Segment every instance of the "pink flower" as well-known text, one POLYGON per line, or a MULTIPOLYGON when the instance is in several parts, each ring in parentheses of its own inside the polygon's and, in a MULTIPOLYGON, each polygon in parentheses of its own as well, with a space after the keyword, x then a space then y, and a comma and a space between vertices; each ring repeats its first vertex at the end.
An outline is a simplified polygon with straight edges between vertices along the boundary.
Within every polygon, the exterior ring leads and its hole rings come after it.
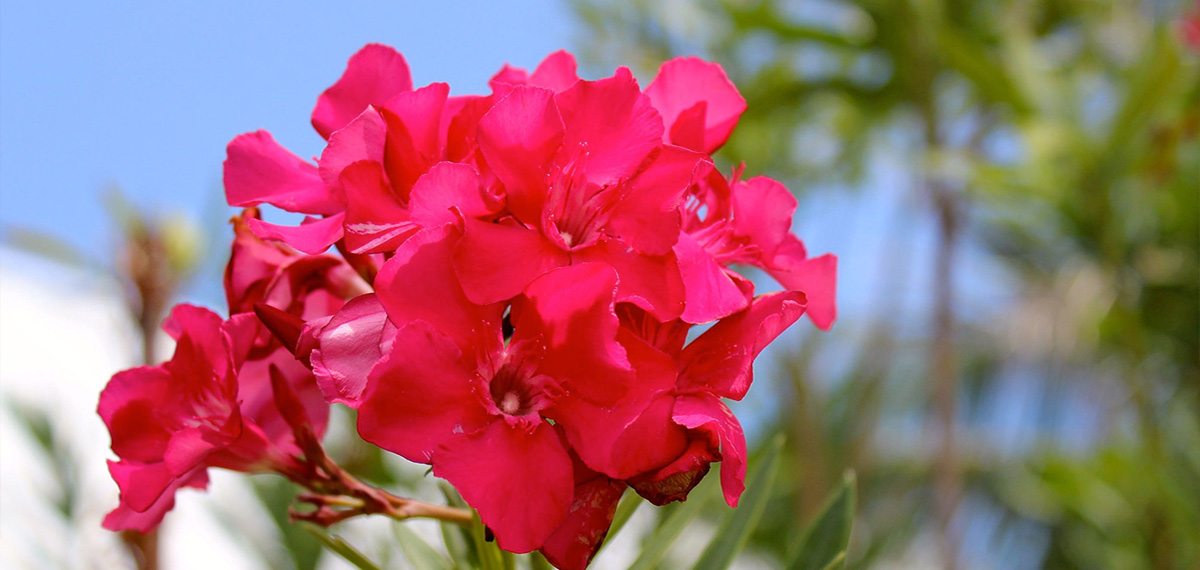
POLYGON ((356 253, 390 252, 421 227, 451 220, 450 205, 467 215, 487 216, 501 207, 473 166, 475 124, 491 105, 492 97, 448 97, 449 86, 438 82, 414 91, 406 62, 398 51, 372 43, 352 56, 341 79, 322 94, 313 113, 313 126, 329 141, 316 167, 281 148, 264 130, 240 136, 230 143, 225 168, 226 195, 231 206, 249 206, 268 203, 286 210, 326 217, 308 218, 298 227, 279 226, 252 219, 249 226, 260 238, 284 241, 307 253, 320 253, 344 237, 349 250, 356 253))
POLYGON ((683 308, 682 288, 672 247, 677 239, 680 221, 678 206, 697 172, 706 168, 707 160, 698 153, 662 143, 662 121, 627 69, 622 68, 612 77, 596 81, 576 81, 561 92, 530 85, 514 85, 479 122, 478 146, 487 166, 505 187, 506 207, 511 216, 492 223, 466 218, 464 238, 455 254, 455 267, 467 296, 477 303, 492 303, 513 297, 535 278, 553 268, 597 260, 613 266, 620 276, 618 300, 638 304, 665 319, 676 317, 683 308))
POLYGON ((685 321, 699 323, 721 318, 745 307, 753 293, 753 285, 726 267, 733 264, 746 264, 762 268, 789 290, 804 292, 808 299, 807 315, 819 327, 827 330, 836 318, 835 292, 836 280, 836 257, 829 254, 809 259, 803 243, 790 232, 797 201, 781 183, 766 177, 756 177, 746 181, 738 180, 740 170, 735 171, 730 183, 715 168, 691 188, 683 216, 683 233, 675 247, 685 285, 687 305, 682 317, 685 321))
POLYGON ((252 209, 233 219, 235 236, 224 283, 232 317, 226 321, 210 311, 189 305, 177 305, 163 327, 177 342, 174 358, 160 366, 136 368, 116 374, 101 395, 99 411, 110 431, 119 462, 110 462, 110 470, 122 493, 121 505, 105 519, 106 528, 150 530, 174 504, 174 491, 183 486, 205 487, 208 466, 251 472, 294 472, 303 453, 294 436, 292 425, 305 424, 318 436, 324 431, 329 411, 310 370, 293 357, 291 347, 282 346, 252 311, 264 305, 294 319, 325 317, 340 308, 346 297, 366 289, 366 284, 338 257, 301 255, 285 245, 265 243, 251 233, 246 222, 257 219, 257 212, 252 209), (275 399, 280 391, 299 404, 290 412, 275 399))
POLYGON ((575 493, 575 478, 568 442, 573 431, 612 426, 581 426, 566 408, 598 407, 620 401, 635 375, 617 335, 618 323, 613 310, 616 276, 611 268, 598 264, 584 264, 552 271, 538 278, 511 303, 475 304, 466 299, 448 260, 460 236, 452 224, 424 230, 403 244, 376 279, 377 296, 398 329, 384 358, 372 370, 359 404, 358 429, 364 439, 416 462, 433 464, 433 473, 450 481, 494 532, 501 547, 518 553, 540 548, 566 518, 575 493), (501 325, 508 307, 514 332, 505 340, 501 325))
POLYGON ((684 346, 687 324, 681 321, 657 323, 643 313, 630 311, 623 314, 623 325, 635 330, 676 363, 674 386, 654 393, 654 402, 632 426, 640 424, 669 426, 671 437, 640 438, 646 454, 656 447, 673 450, 675 454, 655 468, 629 478, 628 483, 644 497, 657 505, 683 499, 707 472, 712 461, 722 461, 721 480, 726 502, 735 507, 744 488, 746 445, 741 425, 721 399, 726 398, 737 400, 743 398, 753 380, 753 361, 766 346, 804 313, 805 296, 798 292, 779 292, 758 296, 746 309, 720 320, 693 341, 684 346))
MULTIPOLYGON (((174 358, 160 366, 135 368, 116 374, 102 393, 98 410, 113 437, 112 448, 121 461, 109 462, 110 471, 121 490, 121 504, 105 518, 104 526, 112 530, 134 529, 145 532, 157 526, 166 512, 174 506, 174 492, 181 487, 206 487, 208 466, 252 472, 292 469, 296 450, 288 429, 279 430, 278 413, 267 404, 271 393, 270 380, 241 384, 238 370, 244 358, 235 347, 253 335, 254 315, 244 314, 225 323, 211 311, 188 305, 178 305, 164 324, 164 328, 177 342, 174 358)), ((316 418, 318 430, 323 429, 323 418, 316 418)))

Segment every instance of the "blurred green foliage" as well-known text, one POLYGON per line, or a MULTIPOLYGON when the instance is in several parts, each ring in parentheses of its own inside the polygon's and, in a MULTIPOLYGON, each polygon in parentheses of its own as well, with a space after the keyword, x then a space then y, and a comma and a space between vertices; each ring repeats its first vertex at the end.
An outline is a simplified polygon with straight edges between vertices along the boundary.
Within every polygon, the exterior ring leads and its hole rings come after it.
MULTIPOLYGON (((1183 37, 1182 20, 1199 17, 1196 3, 1140 0, 731 0, 688 2, 574 0, 585 27, 582 55, 599 69, 629 63, 646 81, 669 56, 696 54, 721 62, 748 101, 748 110, 719 158, 780 178, 803 199, 812 187, 869 198, 878 179, 911 181, 911 202, 926 205, 924 214, 901 213, 897 227, 952 214, 951 246, 1004 268, 1013 285, 1005 307, 953 306, 954 381, 958 382, 956 475, 964 488, 953 514, 954 550, 934 566, 977 568, 1200 568, 1200 140, 1200 47, 1183 37)), ((755 388, 791 393, 773 425, 788 434, 792 487, 764 516, 782 525, 808 513, 848 466, 860 473, 860 527, 848 559, 851 567, 921 566, 937 560, 936 455, 930 398, 932 326, 896 320, 911 315, 889 291, 864 319, 842 319, 832 335, 809 334, 786 364, 792 381, 755 388), (831 351, 849 355, 847 367, 824 366, 816 356, 831 351), (904 430, 916 433, 916 444, 894 444, 904 430)), ((786 533, 756 534, 757 549, 785 551, 786 533)), ((892 278, 896 260, 875 260, 883 283, 892 278)), ((865 286, 841 280, 843 290, 865 286)))

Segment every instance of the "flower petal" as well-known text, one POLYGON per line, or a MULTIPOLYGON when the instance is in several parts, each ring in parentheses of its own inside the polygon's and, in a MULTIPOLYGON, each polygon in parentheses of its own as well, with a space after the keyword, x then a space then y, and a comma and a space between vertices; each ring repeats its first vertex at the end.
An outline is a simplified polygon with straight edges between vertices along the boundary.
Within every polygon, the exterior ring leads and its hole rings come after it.
POLYGON ((468 164, 441 162, 434 165, 413 186, 409 205, 414 222, 424 226, 439 225, 459 220, 451 208, 456 208, 464 217, 483 217, 494 213, 500 209, 501 205, 496 197, 486 193, 477 171, 468 164))
POLYGON ((548 165, 563 143, 563 124, 554 101, 553 91, 538 87, 518 86, 496 104, 479 120, 478 143, 487 164, 507 189, 508 208, 523 222, 531 224, 539 219, 547 188, 546 174, 548 165))
POLYGON ((345 215, 344 234, 346 245, 351 252, 360 254, 393 251, 406 239, 420 228, 410 220, 410 213, 398 200, 387 181, 380 163, 363 159, 344 168, 339 179, 347 199, 348 207, 345 215))
POLYGON ((602 544, 609 530, 619 502, 626 487, 624 482, 599 475, 586 482, 576 483, 573 500, 566 518, 550 535, 540 549, 549 562, 561 570, 584 570, 602 544))
POLYGON ((746 443, 742 427, 734 415, 717 397, 710 394, 683 395, 676 401, 673 420, 686 428, 699 430, 707 435, 714 449, 718 448, 721 456, 721 482, 726 502, 732 507, 737 507, 738 501, 745 487, 744 482, 746 471, 746 443))
POLYGON ((457 434, 475 433, 491 420, 473 392, 475 362, 462 354, 454 340, 425 321, 415 321, 397 331, 391 351, 372 370, 358 410, 357 431, 366 440, 415 462, 429 463, 439 446, 457 434))
POLYGON ((371 370, 392 345, 396 328, 388 319, 382 304, 374 293, 355 297, 329 319, 327 323, 313 334, 319 346, 310 353, 310 360, 317 383, 327 401, 341 403, 357 409, 371 370))
POLYGON ((324 252, 332 245, 343 237, 343 229, 344 213, 340 213, 321 219, 307 217, 302 221, 300 226, 282 226, 265 222, 258 219, 249 219, 248 224, 254 235, 263 240, 276 240, 281 241, 305 253, 316 255, 324 252))
POLYGON ((570 256, 543 237, 540 232, 509 224, 484 222, 468 218, 464 222, 464 234, 454 253, 454 268, 466 296, 474 302, 484 304, 508 300, 517 295, 533 280, 549 270, 569 264, 570 256))
POLYGON ((260 130, 235 137, 227 147, 227 157, 224 163, 223 179, 227 201, 231 206, 244 207, 267 203, 288 211, 312 214, 331 214, 340 211, 342 206, 326 189, 318 173, 317 168, 279 145, 267 131, 260 130))
POLYGON ((687 233, 682 233, 673 249, 677 258, 686 298, 684 310, 680 318, 689 323, 704 323, 725 317, 746 308, 750 300, 730 278, 725 269, 687 233))
POLYGON ((724 318, 685 347, 679 358, 680 368, 679 389, 685 390, 709 391, 723 397, 739 400, 744 396, 753 380, 752 367, 753 361, 766 346, 804 313, 805 299, 802 293, 786 291, 762 295, 755 299, 749 308, 739 313, 724 318))
POLYGON ((383 163, 386 134, 386 125, 376 108, 371 107, 366 109, 348 124, 331 135, 319 161, 319 173, 327 187, 335 189, 340 186, 338 181, 343 169, 353 163, 365 160, 383 163))
POLYGON ((555 97, 565 128, 562 144, 563 152, 558 159, 562 167, 578 160, 585 169, 588 181, 599 186, 605 186, 631 176, 650 152, 661 143, 663 129, 662 120, 627 68, 621 67, 612 77, 594 81, 580 81, 555 97))
POLYGON ((375 279, 376 292, 390 319, 396 326, 402 328, 412 321, 421 320, 429 322, 438 330, 450 336, 460 348, 479 347, 487 350, 499 341, 503 307, 495 304, 482 305, 471 302, 463 292, 451 262, 460 234, 451 224, 423 229, 405 242, 388 261, 375 279))
POLYGON ((658 320, 664 322, 677 318, 683 311, 685 294, 678 264, 673 252, 658 256, 640 254, 619 239, 602 239, 597 245, 573 252, 572 257, 573 262, 599 261, 609 264, 617 270, 619 277, 617 301, 632 303, 650 312, 658 320))
POLYGON ((668 252, 678 239, 681 222, 679 207, 684 198, 686 191, 700 173, 712 165, 701 155, 677 146, 665 146, 637 175, 621 187, 623 197, 615 206, 605 230, 608 234, 622 239, 639 251, 652 255, 662 255, 668 252))
POLYGON ((546 57, 528 78, 528 84, 548 88, 556 92, 561 92, 572 86, 580 79, 577 73, 577 65, 574 56, 565 50, 559 50, 546 57))
POLYGON ((795 198, 782 183, 764 176, 759 176, 737 184, 732 189, 734 231, 738 234, 749 237, 751 244, 757 246, 764 261, 770 262, 774 257, 776 252, 788 237, 797 203, 795 198))
POLYGON ((687 442, 686 432, 670 420, 674 398, 672 392, 677 374, 674 360, 623 328, 620 339, 636 372, 632 381, 609 383, 613 373, 599 374, 587 384, 567 383, 568 393, 547 412, 564 430, 572 447, 588 467, 617 479, 624 479, 665 465, 682 452, 687 442))
POLYGON ((539 339, 546 350, 538 370, 563 382, 568 391, 610 404, 622 396, 625 386, 632 378, 632 371, 625 350, 617 340, 619 323, 614 311, 614 296, 617 285, 617 274, 611 267, 598 263, 588 263, 554 269, 535 279, 515 301, 512 310, 513 342, 528 339, 539 339))
POLYGON ((343 74, 337 82, 320 95, 312 115, 312 125, 327 140, 333 132, 341 129, 370 105, 380 106, 400 92, 412 90, 411 74, 403 56, 393 48, 379 44, 368 44, 351 57, 343 74))
POLYGON ((494 532, 498 545, 505 550, 517 553, 529 552, 542 546, 567 515, 574 496, 574 484, 571 459, 559 436, 550 424, 542 423, 530 430, 512 426, 502 421, 494 421, 483 431, 475 435, 461 434, 449 440, 433 456, 433 473, 453 484, 469 505, 477 509, 484 524, 494 532))
POLYGON ((446 103, 449 87, 444 83, 434 83, 420 89, 401 93, 386 103, 380 112, 387 126, 387 138, 384 162, 388 178, 400 199, 407 202, 410 190, 416 181, 440 156, 440 128, 442 111, 446 103))
POLYGON ((831 254, 826 254, 813 258, 806 258, 803 245, 793 235, 789 238, 779 250, 767 271, 787 289, 804 292, 808 299, 807 313, 814 324, 823 330, 828 330, 837 318, 836 301, 836 289, 837 257, 831 254))
POLYGON ((746 108, 746 103, 720 65, 693 57, 683 57, 670 60, 662 65, 656 78, 647 86, 646 91, 654 106, 662 115, 670 136, 669 142, 686 146, 687 141, 675 140, 675 131, 694 132, 703 129, 703 145, 689 147, 695 150, 710 154, 725 143, 746 108), (690 111, 698 105, 703 105, 703 112, 690 111))

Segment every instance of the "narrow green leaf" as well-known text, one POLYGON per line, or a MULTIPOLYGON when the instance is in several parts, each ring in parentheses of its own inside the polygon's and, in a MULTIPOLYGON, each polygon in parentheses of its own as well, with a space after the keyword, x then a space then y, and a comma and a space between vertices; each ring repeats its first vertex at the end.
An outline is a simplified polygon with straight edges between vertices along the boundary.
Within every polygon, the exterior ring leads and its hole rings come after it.
POLYGON ((339 536, 330 533, 325 529, 317 525, 306 522, 299 522, 301 526, 312 534, 330 550, 341 556, 345 560, 361 570, 382 570, 381 568, 339 536))
POLYGON ((644 500, 637 493, 627 489, 615 512, 614 517, 605 542, 612 540, 632 516, 637 509, 643 504, 644 500))
POLYGON ((735 558, 745 546, 762 516, 773 489, 773 483, 783 442, 782 436, 777 436, 768 447, 765 454, 758 459, 756 467, 748 479, 745 492, 742 496, 738 507, 724 522, 695 565, 693 570, 723 570, 729 567, 735 558))
POLYGON ((693 490, 689 499, 676 507, 659 527, 644 543, 643 550, 628 570, 650 570, 656 567, 666 554, 669 548, 674 541, 683 531, 703 510, 705 506, 715 495, 698 488, 693 490))
POLYGON ((494 541, 490 542, 485 539, 486 528, 480 519, 477 511, 473 511, 474 517, 474 521, 471 526, 470 533, 471 540, 477 554, 479 567, 483 570, 504 570, 504 564, 499 550, 494 541))
POLYGON ((854 472, 847 471, 841 484, 834 492, 812 523, 803 530, 795 542, 795 550, 789 558, 791 562, 786 566, 790 570, 839 570, 844 566, 845 554, 850 540, 856 500, 854 472))
MULTIPOLYGON (((450 523, 441 523, 441 529, 444 541, 452 560, 460 564, 464 563, 472 567, 481 567, 479 550, 475 547, 472 534, 472 529, 450 523)), ((469 508, 452 486, 444 481, 438 481, 438 485, 450 506, 460 508, 469 508)))
POLYGON ((412 565, 417 570, 453 570, 454 565, 431 546, 404 523, 395 523, 393 527, 400 547, 412 565))
POLYGON ((530 554, 530 564, 531 570, 554 570, 553 566, 552 566, 540 552, 535 551, 530 554))

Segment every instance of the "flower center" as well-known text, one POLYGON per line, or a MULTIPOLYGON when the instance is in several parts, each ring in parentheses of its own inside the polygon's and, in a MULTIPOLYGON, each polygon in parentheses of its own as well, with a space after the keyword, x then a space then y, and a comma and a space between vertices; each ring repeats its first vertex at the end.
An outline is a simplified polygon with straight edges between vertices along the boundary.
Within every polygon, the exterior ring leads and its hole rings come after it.
POLYGON ((488 396, 495 407, 493 413, 517 419, 537 420, 538 412, 547 407, 559 392, 558 383, 548 376, 538 373, 537 367, 541 358, 529 341, 512 343, 497 357, 498 364, 490 374, 482 374, 486 382, 488 396))

